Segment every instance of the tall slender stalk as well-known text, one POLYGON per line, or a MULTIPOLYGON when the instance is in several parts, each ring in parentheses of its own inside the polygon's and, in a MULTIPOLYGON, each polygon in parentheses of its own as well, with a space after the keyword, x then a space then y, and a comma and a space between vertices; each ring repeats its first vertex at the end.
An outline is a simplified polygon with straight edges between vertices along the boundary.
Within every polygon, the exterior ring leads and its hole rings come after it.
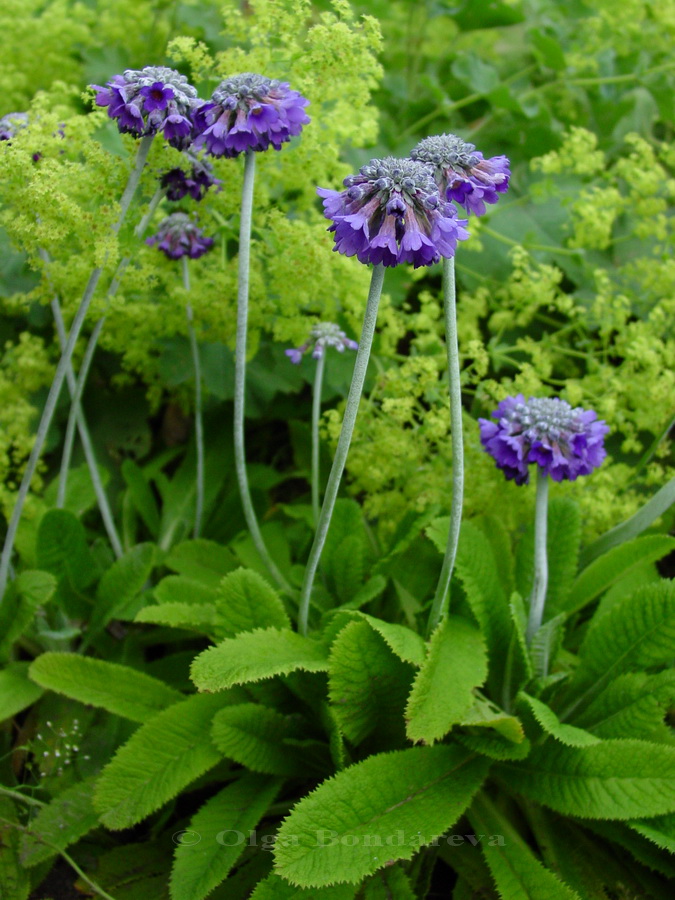
POLYGON ((278 585, 288 592, 293 592, 291 587, 272 559, 266 546, 260 530, 250 494, 246 466, 244 431, 245 404, 246 354, 248 314, 250 255, 250 244, 255 166, 255 151, 246 150, 241 207, 239 246, 237 316, 235 358, 234 422, 234 444, 235 466, 245 520, 256 548, 268 570, 278 585))
POLYGON ((193 310, 189 300, 190 282, 187 256, 182 256, 182 262, 183 284, 188 298, 186 302, 186 310, 188 325, 188 333, 194 370, 195 384, 195 423, 197 462, 196 471, 196 498, 195 521, 193 535, 195 539, 200 536, 202 523, 204 502, 204 447, 202 409, 201 374, 199 351, 193 324, 193 310))
MULTIPOLYGON (((58 400, 72 357, 74 349, 103 270, 103 266, 98 266, 92 271, 79 306, 74 318, 66 345, 58 364, 37 431, 31 453, 20 486, 12 515, 8 524, 7 532, 0 561, 0 603, 4 595, 15 538, 25 502, 56 407, 58 400)), ((120 213, 117 221, 113 226, 113 233, 117 234, 123 222, 140 179, 154 135, 149 135, 140 139, 135 163, 120 201, 120 213)))
MULTIPOLYGON (((123 547, 116 528, 104 486, 101 480, 94 450, 85 417, 79 404, 75 405, 75 399, 77 388, 77 382, 72 366, 69 366, 66 375, 68 387, 71 395, 71 402, 76 409, 76 421, 86 461, 90 472, 90 476, 105 529, 116 557, 120 558, 123 554, 123 547)), ((51 304, 59 340, 62 351, 66 344, 67 337, 58 298, 54 297, 51 304)), ((57 506, 62 506, 57 500, 57 506)))
POLYGON ((307 634, 310 601, 312 589, 321 554, 325 543, 353 433, 360 400, 362 393, 374 335, 385 270, 382 264, 374 265, 359 345, 338 443, 328 480, 314 540, 307 564, 301 595, 298 620, 298 628, 301 634, 307 634))
MULTIPOLYGON (((106 317, 105 313, 97 322, 88 341, 82 365, 78 374, 76 390, 77 402, 71 399, 71 406, 65 435, 59 479, 57 502, 57 507, 61 509, 65 501, 68 477, 74 444, 75 430, 75 422, 88 376, 89 370, 106 317)), ((166 192, 166 188, 159 188, 155 193, 149 204, 146 212, 135 230, 136 237, 140 239, 145 232, 157 206, 166 192)), ((119 263, 106 296, 106 309, 119 288, 122 277, 132 257, 126 256, 119 263)))
POLYGON ((530 607, 526 636, 528 645, 542 624, 548 581, 547 536, 548 490, 549 481, 548 477, 544 470, 538 466, 537 471, 536 505, 535 514, 535 565, 533 586, 530 599, 530 607))
POLYGON ((318 523, 320 511, 319 465, 320 461, 319 422, 321 410, 321 400, 324 370, 327 351, 327 347, 323 347, 323 352, 317 361, 313 392, 311 432, 311 491, 313 518, 315 527, 318 523))
POLYGON ((441 572, 429 619, 428 629, 429 635, 448 613, 449 599, 449 588, 455 561, 461 525, 464 483, 464 468, 462 410, 457 325, 454 257, 443 260, 443 289, 450 404, 452 447, 452 492, 449 534, 441 572))

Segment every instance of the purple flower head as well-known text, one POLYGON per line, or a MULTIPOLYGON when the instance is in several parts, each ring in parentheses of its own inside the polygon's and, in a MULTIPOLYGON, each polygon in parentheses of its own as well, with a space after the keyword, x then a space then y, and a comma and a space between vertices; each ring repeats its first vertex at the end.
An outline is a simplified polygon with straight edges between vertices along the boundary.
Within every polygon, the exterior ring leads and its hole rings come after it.
POLYGON ((483 447, 495 460, 497 467, 503 470, 507 479, 515 479, 517 485, 526 484, 529 480, 528 464, 535 463, 555 481, 574 480, 581 475, 586 475, 601 464, 606 455, 603 437, 610 431, 605 422, 597 419, 596 411, 573 407, 559 398, 530 398, 526 402, 522 394, 503 400, 492 414, 497 423, 481 418, 479 422, 483 447))
POLYGON ((340 192, 318 188, 317 192, 323 199, 325 217, 334 221, 329 230, 335 234, 334 250, 358 258, 361 262, 391 266, 407 262, 416 268, 438 262, 441 257, 453 257, 458 241, 469 237, 465 228, 466 220, 458 220, 455 207, 442 199, 428 167, 415 160, 388 158, 372 160, 359 170, 359 174, 347 177, 344 181, 346 189, 340 192))
POLYGON ((170 215, 160 223, 157 234, 146 239, 146 244, 155 245, 170 259, 178 259, 184 256, 194 259, 198 258, 210 250, 214 243, 213 239, 206 237, 190 216, 182 212, 177 212, 170 215))
POLYGON ((211 101, 204 104, 197 111, 195 121, 200 134, 195 141, 195 146, 206 146, 206 152, 214 156, 235 157, 246 150, 265 151, 272 145, 276 151, 293 136, 300 134, 302 127, 310 121, 304 110, 309 101, 298 92, 291 89, 289 84, 252 73, 246 73, 229 77, 214 91, 211 101))
POLYGON ((510 175, 509 160, 504 156, 498 156, 485 160, 481 151, 476 151, 475 146, 452 134, 444 134, 423 139, 411 152, 411 157, 433 167, 434 176, 441 192, 449 200, 453 200, 467 211, 481 216, 486 213, 486 203, 493 204, 497 202, 499 193, 504 193, 508 190, 510 175))
POLYGON ((310 333, 310 338, 298 348, 288 349, 284 352, 294 364, 299 364, 304 354, 312 347, 312 358, 321 359, 327 347, 332 347, 341 353, 346 349, 353 350, 358 350, 358 343, 348 338, 338 325, 330 322, 320 322, 313 326, 310 333))
POLYGON ((189 194, 196 201, 202 200, 210 187, 215 186, 219 191, 223 181, 216 178, 213 173, 213 168, 209 162, 201 159, 188 149, 185 154, 190 165, 190 170, 186 172, 181 168, 175 168, 164 173, 160 179, 161 186, 165 188, 167 197, 170 201, 175 202, 179 201, 189 194))
POLYGON ((186 77, 167 67, 148 67, 141 70, 126 69, 123 75, 115 75, 104 86, 91 85, 97 92, 96 105, 107 107, 109 116, 117 121, 120 132, 133 134, 139 137, 162 133, 167 142, 179 149, 186 149, 195 133, 193 114, 200 101, 195 88, 188 83, 186 77))
POLYGON ((28 114, 24 112, 11 112, 0 118, 0 141, 9 141, 20 130, 24 128, 28 125, 28 114))

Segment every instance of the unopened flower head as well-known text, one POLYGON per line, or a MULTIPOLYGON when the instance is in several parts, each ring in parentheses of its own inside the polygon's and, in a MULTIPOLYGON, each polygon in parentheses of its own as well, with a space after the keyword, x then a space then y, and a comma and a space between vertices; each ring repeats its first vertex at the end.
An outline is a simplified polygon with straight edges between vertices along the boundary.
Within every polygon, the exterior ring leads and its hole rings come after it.
POLYGON ((13 112, 7 114, 0 118, 0 141, 9 141, 20 130, 28 125, 28 114, 24 112, 13 112))
POLYGON ((329 230, 335 234, 335 250, 350 256, 356 255, 360 262, 393 266, 402 263, 412 263, 415 268, 436 263, 442 257, 453 257, 459 240, 467 239, 466 220, 459 220, 454 206, 441 197, 428 167, 413 159, 382 158, 374 159, 360 169, 357 175, 348 176, 344 181, 345 189, 341 192, 319 188, 317 192, 323 199, 325 217, 334 221, 329 230))
POLYGON ((481 441, 485 450, 493 457, 508 479, 514 479, 518 485, 529 481, 529 464, 534 463, 555 481, 574 480, 581 475, 586 475, 601 464, 606 455, 603 437, 610 431, 605 422, 597 419, 596 411, 573 407, 559 398, 529 398, 526 402, 522 394, 502 400, 492 415, 496 422, 479 418, 481 441))
POLYGON ((185 256, 195 259, 201 256, 211 249, 214 243, 213 239, 206 236, 188 214, 181 212, 176 212, 167 217, 160 223, 157 234, 146 239, 146 244, 155 245, 170 259, 178 259, 185 256))
POLYGON ((201 201, 210 187, 216 186, 219 191, 223 182, 214 176, 212 165, 206 160, 200 158, 189 150, 185 153, 187 165, 191 168, 187 171, 179 167, 169 170, 160 177, 160 185, 166 189, 167 199, 173 202, 179 201, 188 195, 197 201, 201 201))
POLYGON ((226 78, 213 93, 211 101, 204 104, 197 111, 195 119, 200 134, 195 141, 195 146, 205 146, 208 153, 214 156, 235 157, 246 150, 265 151, 272 145, 276 151, 293 136, 300 134, 302 127, 310 121, 304 110, 309 101, 287 83, 252 73, 245 73, 226 78))
POLYGON ((510 171, 509 161, 505 155, 484 159, 483 154, 475 149, 475 145, 464 141, 456 135, 444 134, 423 139, 411 152, 411 157, 427 164, 433 168, 435 180, 445 197, 456 202, 469 212, 482 216, 486 211, 485 203, 492 204, 497 202, 499 193, 505 193, 509 187, 510 171))
POLYGON ((170 68, 159 66, 148 66, 140 70, 128 69, 121 75, 114 75, 105 86, 91 85, 97 91, 96 104, 107 107, 109 117, 116 119, 120 132, 133 134, 139 137, 162 133, 167 142, 179 149, 184 149, 191 143, 194 133, 192 114, 199 102, 196 89, 189 84, 185 76, 170 68))
POLYGON ((341 330, 337 324, 329 322, 320 322, 312 327, 309 339, 298 348, 288 349, 284 352, 294 364, 299 364, 304 354, 312 347, 312 357, 316 359, 322 358, 327 347, 331 347, 342 353, 345 349, 358 350, 358 343, 346 336, 345 332, 341 330))

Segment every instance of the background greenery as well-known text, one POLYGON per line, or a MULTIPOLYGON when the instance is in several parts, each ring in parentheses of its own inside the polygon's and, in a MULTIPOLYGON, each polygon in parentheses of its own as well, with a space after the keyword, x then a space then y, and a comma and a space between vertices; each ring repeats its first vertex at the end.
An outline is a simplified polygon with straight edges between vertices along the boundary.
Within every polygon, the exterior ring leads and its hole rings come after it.
MULTIPOLYGON (((671 437, 675 412, 675 281, 674 242, 675 4, 674 0, 459 2, 308 2, 304 0, 4 2, 0 14, 4 45, 0 113, 29 110, 32 125, 0 150, 0 339, 0 501, 7 516, 58 354, 49 304, 55 292, 71 317, 93 262, 104 259, 108 284, 118 259, 130 251, 133 260, 108 315, 84 404, 128 555, 120 569, 112 564, 84 466, 73 471, 66 512, 51 510, 68 405, 64 395, 20 535, 18 568, 40 570, 23 574, 0 621, 5 680, 21 703, 3 713, 30 711, 2 730, 1 783, 39 785, 43 798, 63 797, 81 812, 101 764, 149 717, 192 688, 187 667, 206 640, 228 636, 221 623, 186 621, 185 610, 152 614, 151 603, 175 604, 186 578, 207 606, 222 577, 241 565, 262 571, 243 524, 233 473, 230 426, 241 160, 215 163, 224 188, 194 208, 217 249, 190 265, 207 400, 207 539, 219 544, 185 544, 193 514, 192 378, 179 267, 134 238, 133 227, 155 189, 157 174, 177 164, 178 153, 156 141, 130 223, 114 241, 108 233, 136 146, 130 137, 120 137, 87 88, 128 67, 169 64, 189 75, 205 98, 224 74, 252 69, 287 80, 310 99, 311 126, 280 154, 260 154, 255 204, 247 443, 254 497, 270 549, 287 577, 297 585, 309 542, 309 419, 314 362, 291 366, 283 349, 303 342, 313 321, 332 318, 357 338, 369 278, 365 267, 334 253, 314 188, 332 187, 373 156, 404 155, 425 135, 454 131, 488 155, 505 153, 512 162, 511 188, 481 221, 470 220, 471 238, 457 252, 459 327, 467 453, 466 517, 481 524, 467 530, 466 560, 488 553, 484 530, 505 550, 519 544, 515 564, 503 562, 504 583, 524 592, 534 491, 508 484, 480 448, 476 421, 508 393, 553 394, 596 410, 610 425, 609 458, 591 477, 556 487, 560 532, 588 542, 629 515, 674 474, 671 437), (45 668, 28 681, 27 661, 43 652, 78 649, 164 682, 128 687, 146 706, 86 708, 45 668), (47 722, 71 735, 75 720, 87 736, 72 769, 59 775, 54 753, 65 741, 47 722)), ((359 505, 344 501, 334 529, 320 602, 362 605, 376 598, 378 615, 414 624, 438 574, 438 523, 425 538, 421 530, 449 507, 451 452, 438 270, 388 270, 374 356, 347 470, 347 490, 359 505)), ((174 799, 131 831, 78 844, 74 855, 119 900, 166 896, 172 831, 184 826, 210 790, 199 780, 194 793, 174 799), (129 873, 141 859, 144 876, 137 884, 129 873)), ((606 590, 605 611, 636 587, 658 581, 657 563, 669 550, 670 513, 657 524, 617 582, 599 580, 589 603, 606 590)), ((327 472, 353 360, 332 353, 326 369, 323 472, 327 472)), ((411 662, 391 656, 378 632, 362 623, 351 634, 395 679, 409 673, 411 662)), ((41 847, 29 875, 16 869, 17 897, 35 888, 55 859, 41 847)), ((258 689, 255 701, 285 710, 290 687, 277 680, 258 689)), ((247 857, 254 882, 272 866, 268 854, 247 857)), ((585 637, 584 612, 562 659, 568 663, 585 637)), ((290 683, 308 709, 316 699, 301 677, 290 683)), ((8 830, 4 863, 10 872, 18 837, 8 830)), ((272 787, 258 782, 247 786, 264 807, 272 787)), ((394 741, 405 739, 385 711, 383 730, 394 741)), ((2 798, 4 818, 17 818, 12 799, 2 798)), ((346 725, 356 743, 368 723, 346 725)), ((331 771, 317 747, 316 773, 331 771)), ((89 326, 105 311, 101 291, 89 326)), ((588 839, 568 826, 574 847, 588 839)), ((561 555, 563 586, 573 582, 561 555)), ((212 712, 194 705, 195 723, 212 712)))

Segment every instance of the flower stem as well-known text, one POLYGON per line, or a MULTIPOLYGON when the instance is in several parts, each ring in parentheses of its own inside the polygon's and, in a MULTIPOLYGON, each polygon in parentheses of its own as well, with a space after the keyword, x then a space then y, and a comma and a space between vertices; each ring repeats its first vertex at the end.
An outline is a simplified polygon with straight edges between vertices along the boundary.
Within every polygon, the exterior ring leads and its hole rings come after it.
MULTIPOLYGON (((67 381, 81 442, 89 470, 92 483, 105 529, 116 557, 120 558, 123 554, 123 547, 116 528, 106 493, 99 473, 94 450, 85 418, 80 405, 75 403, 77 388, 77 382, 72 366, 69 366, 66 375, 67 381)), ((58 298, 54 297, 51 305, 61 348, 65 348, 67 337, 58 298)), ((61 508, 62 504, 57 501, 57 507, 61 508)))
MULTIPOLYGON (((0 562, 0 603, 4 595, 15 538, 25 502, 56 407, 62 386, 72 359, 73 352, 97 286, 103 271, 103 266, 97 266, 91 273, 78 309, 73 320, 67 342, 58 364, 36 434, 33 446, 20 486, 12 515, 9 522, 0 562)), ((135 163, 120 201, 120 214, 112 229, 114 234, 118 233, 125 217, 136 189, 149 152, 153 136, 141 138, 135 163)))
POLYGON ((541 468, 537 466, 537 478, 535 524, 535 563, 533 587, 530 599, 530 609, 526 635, 528 645, 542 624, 548 581, 547 539, 548 487, 548 476, 541 468))
MULTIPOLYGON (((71 397, 71 405, 65 435, 59 479, 56 505, 60 510, 65 503, 68 475, 74 446, 75 432, 78 418, 81 414, 81 402, 82 396, 100 333, 106 317, 102 317, 96 324, 88 342, 85 353, 71 397)), ((69 370, 71 373, 73 367, 69 366, 69 370)))
POLYGON ((323 352, 317 361, 314 384, 311 432, 312 449, 311 460, 311 491, 313 516, 315 527, 318 523, 320 511, 319 488, 319 464, 320 460, 319 423, 321 408, 321 401, 323 378, 327 348, 324 348, 323 352))
MULTIPOLYGON (((77 396, 77 401, 71 399, 71 407, 65 435, 59 481, 57 500, 57 508, 62 508, 65 502, 65 498, 74 442, 76 417, 81 411, 81 399, 88 376, 88 373, 106 317, 105 313, 96 323, 88 342, 83 362, 77 377, 76 394, 71 393, 71 398, 77 396)), ((135 234, 138 238, 142 237, 157 206, 166 192, 164 188, 159 188, 150 202, 148 209, 135 230, 135 234)), ((123 275, 130 261, 130 257, 126 256, 120 261, 106 296, 106 308, 118 289, 123 275)))
MULTIPOLYGON (((193 322, 193 308, 187 298, 186 310, 188 325, 188 332, 194 369, 195 383, 195 423, 197 462, 196 481, 196 498, 195 521, 193 535, 195 539, 200 536, 202 523, 204 502, 204 446, 202 412, 201 372, 199 352, 193 322)), ((182 256, 183 285, 189 299, 190 282, 187 256, 182 256)))
POLYGON ((449 588, 455 561, 461 525, 464 483, 464 469, 462 411, 456 309, 456 295, 454 265, 454 256, 443 260, 443 287, 449 386, 452 444, 452 492, 449 535, 441 572, 428 623, 428 631, 430 635, 439 623, 448 614, 449 598, 449 588))
POLYGON ((246 362, 250 256, 250 244, 255 166, 255 151, 247 150, 245 156, 244 176, 242 190, 239 248, 237 318, 235 356, 234 425, 234 448, 236 472, 245 519, 254 544, 268 570, 279 586, 290 593, 292 589, 270 556, 261 533, 251 498, 247 475, 244 436, 246 362))
POLYGON ((333 462, 329 476, 315 536, 306 568, 299 607, 298 628, 301 634, 307 634, 310 601, 312 589, 321 554, 325 543, 350 445, 366 374, 376 323, 385 270, 382 264, 374 265, 360 340, 340 434, 333 462))

